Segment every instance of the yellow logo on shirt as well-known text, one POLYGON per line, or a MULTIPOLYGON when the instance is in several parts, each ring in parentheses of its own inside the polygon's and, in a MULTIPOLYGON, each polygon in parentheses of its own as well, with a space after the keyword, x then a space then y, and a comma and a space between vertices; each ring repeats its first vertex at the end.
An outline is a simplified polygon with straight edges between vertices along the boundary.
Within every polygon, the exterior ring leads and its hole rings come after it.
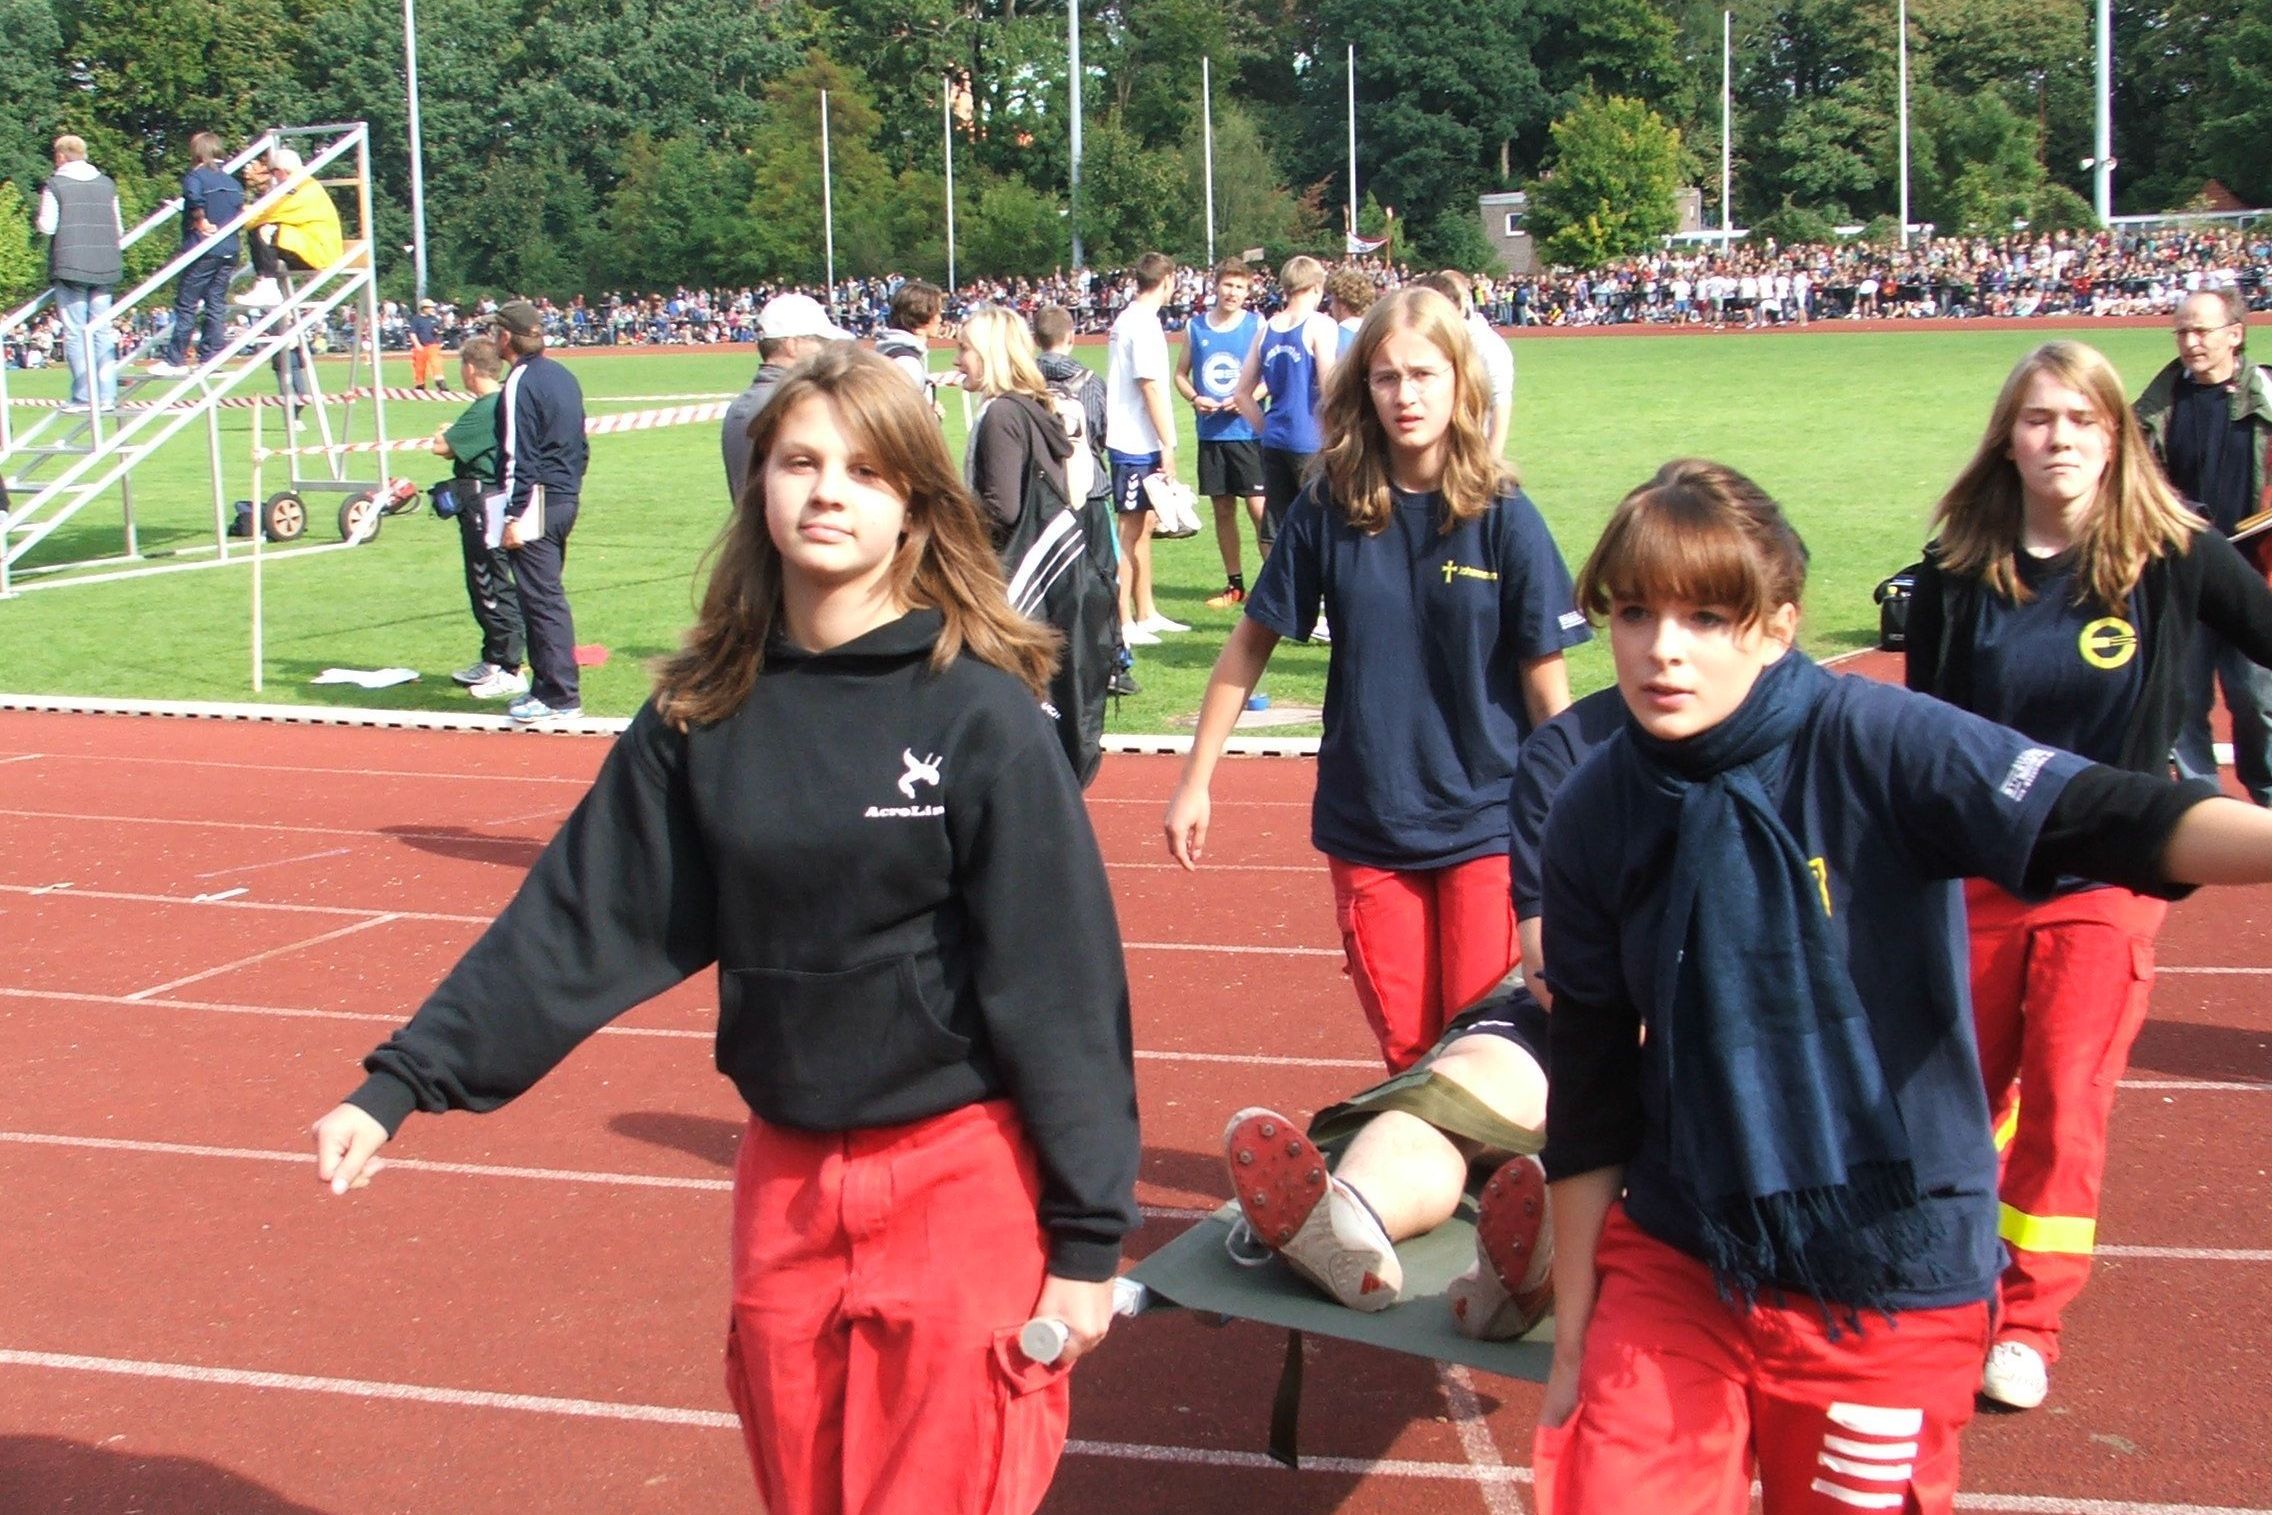
POLYGON ((1825 912, 1826 918, 1834 916, 1826 858, 1821 857, 1807 859, 1807 866, 1816 881, 1825 912))
POLYGON ((2091 622, 2083 628, 2079 638, 2079 652, 2084 661, 2095 668, 2110 670, 2122 668, 2135 657, 2138 645, 2138 633, 2127 621, 2118 617, 2104 617, 2091 622))
POLYGON ((1446 561, 1441 567, 1444 583, 1450 585, 1456 577, 1494 582, 1498 581, 1499 575, 1493 571, 1446 561))

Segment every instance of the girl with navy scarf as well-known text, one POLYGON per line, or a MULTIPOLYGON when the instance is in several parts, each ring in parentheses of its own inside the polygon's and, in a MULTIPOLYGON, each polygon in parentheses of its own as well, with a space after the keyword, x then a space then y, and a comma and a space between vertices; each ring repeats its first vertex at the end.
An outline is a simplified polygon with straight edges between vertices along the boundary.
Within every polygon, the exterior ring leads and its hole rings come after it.
POLYGON ((1554 990, 1545 1163, 1552 1185, 1558 1337, 1535 1453, 1541 1509, 1551 1515, 1624 1509, 1740 1515, 1756 1474, 1769 1512, 1953 1508, 1959 1429, 1970 1417, 2000 1265, 1995 1168, 1969 1017, 1960 879, 1983 875, 2022 895, 2078 874, 2173 898, 2194 884, 2272 879, 2272 816, 2191 786, 2098 766, 1936 701, 1868 680, 1833 677, 1795 647, 1807 554, 1772 500, 1732 469, 1693 460, 1671 463, 1619 505, 1578 582, 1579 605, 1607 625, 1629 721, 1564 785, 1549 822, 1543 858, 1544 934, 1554 990))
MULTIPOLYGON (((2076 342, 2050 342, 2032 352, 2008 376, 1976 454, 1940 503, 1912 609, 1908 685, 2096 761, 2163 776, 2187 707, 2184 669, 2204 627, 2258 662, 2272 665, 2272 590, 2238 550, 2183 504, 2155 463, 2116 372, 2099 352, 2076 342)), ((2003 1276, 1996 1342, 1983 1369, 1981 1392, 2009 1408, 2032 1409, 2045 1399, 2065 1308, 2080 1294, 2090 1272, 2112 1104, 2148 1006, 2165 900, 2080 878, 2063 880, 2050 899, 2020 899, 1985 878, 1967 885, 1975 1021, 1992 1118, 2003 1160, 2001 1230, 2012 1256, 2003 1276)))

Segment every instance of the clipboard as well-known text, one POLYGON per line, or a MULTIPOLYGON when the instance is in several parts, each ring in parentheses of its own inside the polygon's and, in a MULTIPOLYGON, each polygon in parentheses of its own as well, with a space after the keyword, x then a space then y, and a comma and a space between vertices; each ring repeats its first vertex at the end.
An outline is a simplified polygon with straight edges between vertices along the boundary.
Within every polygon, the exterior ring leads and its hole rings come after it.
MULTIPOLYGON (((483 497, 485 543, 492 550, 501 548, 507 506, 510 501, 509 491, 500 490, 483 497)), ((525 539, 534 539, 545 532, 544 485, 532 486, 528 502, 519 518, 525 539)))

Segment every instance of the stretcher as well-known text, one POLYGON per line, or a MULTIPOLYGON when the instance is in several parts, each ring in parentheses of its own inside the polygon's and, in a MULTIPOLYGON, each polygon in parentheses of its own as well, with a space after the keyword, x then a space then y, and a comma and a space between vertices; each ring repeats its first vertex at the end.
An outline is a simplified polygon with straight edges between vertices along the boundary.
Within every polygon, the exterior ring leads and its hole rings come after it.
POLYGON ((1510 1341, 1477 1341, 1458 1332, 1442 1295, 1449 1283, 1476 1260, 1471 1207, 1434 1230, 1396 1246, 1405 1281, 1397 1304, 1377 1313, 1361 1313, 1326 1299, 1275 1258, 1263 1266, 1245 1267, 1230 1258, 1224 1243, 1239 1207, 1231 1202, 1140 1262, 1128 1275, 1143 1292, 1122 1290, 1121 1313, 1140 1314, 1163 1308, 1185 1308, 1224 1320, 1245 1320, 1282 1328, 1288 1333, 1284 1363, 1273 1403, 1268 1451, 1287 1467, 1299 1467, 1298 1427, 1305 1334, 1334 1337, 1510 1377, 1543 1383, 1551 1366, 1554 1324, 1551 1316, 1526 1337, 1510 1341))

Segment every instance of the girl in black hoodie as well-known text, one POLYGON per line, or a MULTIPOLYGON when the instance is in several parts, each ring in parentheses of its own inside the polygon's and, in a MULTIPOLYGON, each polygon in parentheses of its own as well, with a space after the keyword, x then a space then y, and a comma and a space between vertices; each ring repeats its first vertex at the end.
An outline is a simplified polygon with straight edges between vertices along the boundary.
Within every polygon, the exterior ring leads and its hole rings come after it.
POLYGON ((839 346, 792 373, 753 429, 757 477, 725 530, 699 621, 585 797, 506 910, 403 1029, 365 1060, 369 1079, 314 1127, 319 1177, 339 1193, 368 1184, 376 1152, 412 1110, 492 1109, 519 1094, 614 1016, 714 962, 719 970, 718 1064, 752 1108, 736 1171, 728 1377, 764 1503, 773 1514, 1030 1512, 1045 1492, 1066 1435, 1069 1363, 1104 1335, 1122 1238, 1133 1226, 1137 1135, 1127 997, 1117 926, 1094 837, 1037 698, 1053 660, 1052 634, 1010 610, 982 522, 919 396, 881 359, 839 346), (1063 1322, 1069 1347, 1053 1367, 1027 1361, 1015 1338, 1034 1315, 1063 1322))

